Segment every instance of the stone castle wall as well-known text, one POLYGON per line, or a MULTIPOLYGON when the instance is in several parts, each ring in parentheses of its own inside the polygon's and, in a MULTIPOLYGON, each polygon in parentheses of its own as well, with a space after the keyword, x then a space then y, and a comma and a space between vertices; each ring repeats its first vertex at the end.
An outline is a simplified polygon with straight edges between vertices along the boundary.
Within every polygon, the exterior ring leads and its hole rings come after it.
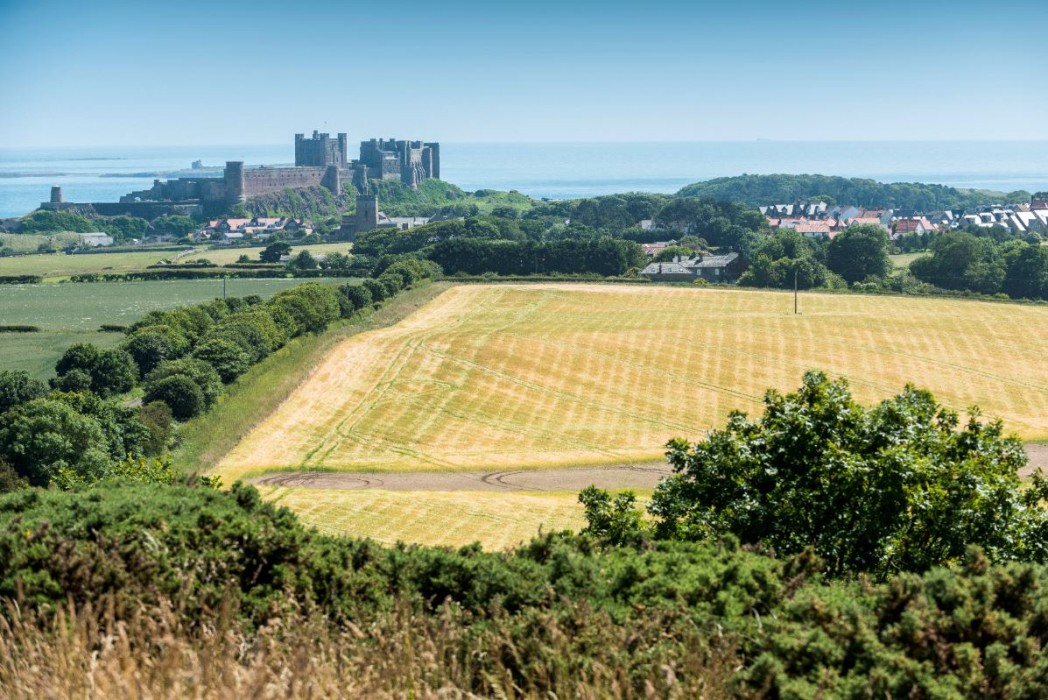
POLYGON ((294 167, 292 168, 261 168, 244 170, 244 196, 248 198, 255 196, 279 192, 289 188, 294 189, 303 188, 321 185, 327 171, 326 167, 294 167))
MULTIPOLYGON (((247 169, 242 161, 228 161, 221 177, 193 177, 154 181, 152 188, 133 192, 120 198, 120 204, 104 203, 75 205, 122 213, 161 211, 165 213, 190 210, 207 215, 216 215, 253 197, 274 194, 289 189, 302 189, 321 186, 340 196, 343 180, 351 181, 360 191, 366 191, 367 178, 398 179, 412 187, 429 178, 439 178, 439 144, 416 141, 372 139, 360 143, 360 160, 347 160, 347 136, 342 132, 332 139, 329 134, 314 132, 312 138, 305 138, 303 134, 295 134, 296 167, 281 168, 263 167, 247 169)), ((42 208, 64 208, 69 205, 58 202, 43 202, 42 208)))

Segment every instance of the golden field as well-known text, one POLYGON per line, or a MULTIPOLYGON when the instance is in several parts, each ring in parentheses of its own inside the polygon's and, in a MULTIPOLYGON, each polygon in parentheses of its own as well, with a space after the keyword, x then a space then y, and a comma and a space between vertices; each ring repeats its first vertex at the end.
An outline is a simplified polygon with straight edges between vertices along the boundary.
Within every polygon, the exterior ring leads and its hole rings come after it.
POLYGON ((388 545, 400 541, 425 545, 459 547, 478 541, 489 551, 506 549, 528 541, 539 533, 567 529, 578 531, 586 525, 577 492, 509 493, 484 493, 469 491, 391 491, 376 489, 350 490, 273 487, 260 486, 260 491, 265 498, 293 510, 302 521, 326 534, 373 539, 388 545))
POLYGON ((403 471, 532 468, 659 460, 666 440, 679 435, 693 439, 722 424, 731 409, 757 412, 766 388, 794 389, 805 370, 815 368, 848 378, 858 399, 868 404, 897 392, 908 382, 930 389, 942 403, 961 411, 974 404, 1026 439, 1048 438, 1048 373, 1044 369, 1044 350, 1048 345, 1048 307, 952 300, 814 293, 801 295, 801 315, 792 315, 792 294, 766 291, 635 286, 546 284, 456 286, 396 325, 352 336, 334 348, 270 416, 261 422, 221 460, 216 470, 227 481, 279 470, 403 471))

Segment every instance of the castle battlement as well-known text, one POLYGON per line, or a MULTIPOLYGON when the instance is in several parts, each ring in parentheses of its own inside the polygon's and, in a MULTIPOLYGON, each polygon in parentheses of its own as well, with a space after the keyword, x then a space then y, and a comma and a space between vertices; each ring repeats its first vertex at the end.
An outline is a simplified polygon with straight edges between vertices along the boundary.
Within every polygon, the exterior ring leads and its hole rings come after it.
POLYGON ((202 214, 219 213, 229 207, 255 197, 289 190, 321 186, 340 196, 344 180, 351 182, 362 192, 366 192, 368 179, 399 179, 412 188, 429 178, 439 178, 439 144, 420 141, 376 139, 361 142, 359 160, 348 160, 348 134, 339 132, 334 139, 327 133, 314 131, 310 137, 295 133, 295 167, 246 167, 243 161, 227 161, 222 177, 194 177, 154 181, 153 188, 132 192, 120 198, 120 204, 74 204, 61 202, 61 191, 51 193, 51 201, 43 203, 41 208, 104 207, 108 210, 143 206, 177 208, 180 214, 191 208, 202 214))

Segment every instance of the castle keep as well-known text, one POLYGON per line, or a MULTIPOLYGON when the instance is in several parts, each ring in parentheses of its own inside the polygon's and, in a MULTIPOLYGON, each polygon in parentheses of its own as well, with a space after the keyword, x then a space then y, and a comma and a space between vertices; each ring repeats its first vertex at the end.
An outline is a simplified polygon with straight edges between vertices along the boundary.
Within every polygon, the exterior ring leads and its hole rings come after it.
POLYGON ((413 188, 429 178, 439 178, 439 144, 416 141, 373 139, 361 142, 359 160, 348 160, 347 135, 339 132, 334 139, 329 134, 314 131, 311 137, 295 134, 295 167, 246 167, 242 161, 227 161, 222 177, 193 177, 154 181, 150 189, 132 192, 122 197, 119 203, 76 204, 62 202, 60 194, 41 204, 42 209, 83 209, 88 207, 103 215, 129 214, 151 218, 165 214, 218 214, 253 197, 282 192, 288 189, 302 189, 320 186, 340 195, 343 182, 352 182, 359 191, 366 192, 368 179, 399 180, 413 188))

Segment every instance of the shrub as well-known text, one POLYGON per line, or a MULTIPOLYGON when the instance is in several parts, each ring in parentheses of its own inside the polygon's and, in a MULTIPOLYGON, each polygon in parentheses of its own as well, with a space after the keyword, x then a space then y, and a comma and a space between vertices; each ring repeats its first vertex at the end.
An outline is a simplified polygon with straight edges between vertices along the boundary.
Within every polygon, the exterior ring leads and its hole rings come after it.
POLYGON ((30 374, 23 370, 0 370, 0 415, 13 407, 39 397, 45 393, 45 388, 42 383, 32 378, 30 374))
POLYGON ((372 305, 373 301, 371 294, 367 287, 360 285, 352 284, 340 287, 341 296, 348 301, 350 306, 354 312, 359 311, 372 305))
POLYGON ((361 284, 370 294, 374 303, 380 303, 390 296, 387 291, 387 286, 374 279, 367 279, 361 284))
POLYGON ((99 446, 107 443, 97 419, 82 414, 66 403, 52 398, 38 398, 15 407, 5 414, 0 429, 0 456, 13 466, 16 471, 33 485, 46 486, 60 469, 71 469, 84 474, 103 474, 109 458, 99 446))
POLYGON ((197 346, 193 351, 192 356, 207 363, 214 368, 224 383, 230 383, 250 368, 252 357, 238 344, 234 340, 218 337, 210 337, 197 346))
POLYGON ((184 421, 203 413, 206 408, 206 403, 203 392, 197 383, 191 378, 182 373, 166 377, 148 385, 144 401, 150 403, 157 401, 163 401, 169 407, 174 418, 184 421))
POLYGON ((754 422, 738 411, 730 415, 726 429, 713 432, 696 445, 680 439, 670 441, 667 456, 676 473, 657 487, 650 506, 660 538, 701 539, 731 533, 747 544, 769 547, 781 554, 796 554, 810 548, 825 561, 830 575, 867 571, 883 579, 896 571, 924 571, 932 567, 962 561, 970 544, 980 545, 993 561, 1048 559, 1048 512, 1039 504, 1048 497, 1048 482, 1036 475, 1032 487, 1021 491, 1018 471, 1027 461, 1021 441, 1004 436, 1001 422, 979 423, 976 412, 960 430, 958 416, 937 404, 930 393, 909 386, 900 394, 868 410, 853 401, 845 380, 830 381, 822 372, 808 372, 798 393, 767 392, 764 415, 754 422))
MULTIPOLYGON (((200 390, 204 402, 203 411, 209 409, 217 399, 222 390, 222 381, 217 371, 209 364, 202 360, 194 358, 183 358, 178 360, 166 361, 158 365, 145 379, 145 387, 147 396, 154 394, 156 385, 172 376, 184 376, 193 381, 200 390)), ((179 416, 177 410, 174 415, 179 416)))
POLYGON ((143 445, 143 453, 148 456, 160 455, 166 451, 171 439, 173 427, 173 415, 170 407, 163 400, 142 404, 138 411, 138 420, 144 425, 148 432, 148 436, 143 445))
POLYGON ((386 289, 386 298, 392 298, 405 287, 404 277, 398 273, 386 271, 375 280, 386 289))
POLYGON ((291 289, 285 290, 275 295, 268 304, 269 307, 283 309, 294 321, 295 331, 293 335, 298 335, 309 332, 319 332, 325 329, 329 323, 340 318, 340 310, 337 292, 331 288, 322 286, 316 283, 306 283, 291 289))
POLYGON ((168 325, 153 325, 139 328, 130 334, 124 344, 124 348, 134 360, 137 365, 142 376, 146 375, 162 362, 179 358, 187 353, 190 347, 189 340, 181 333, 168 325))

